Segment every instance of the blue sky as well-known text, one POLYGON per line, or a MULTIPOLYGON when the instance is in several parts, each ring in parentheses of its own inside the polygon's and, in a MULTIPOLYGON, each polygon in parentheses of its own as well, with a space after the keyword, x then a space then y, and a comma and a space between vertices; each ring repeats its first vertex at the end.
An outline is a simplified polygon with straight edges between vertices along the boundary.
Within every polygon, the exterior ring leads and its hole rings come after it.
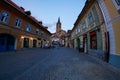
POLYGON ((43 22, 43 25, 48 26, 48 30, 52 33, 54 33, 56 30, 56 23, 58 20, 58 18, 59 16, 62 24, 62 29, 67 31, 68 29, 72 29, 77 18, 83 8, 85 4, 85 1, 87 0, 11 0, 14 2, 19 6, 20 6, 24 7, 26 11, 29 10, 31 11, 32 15, 33 16, 37 19, 43 22))

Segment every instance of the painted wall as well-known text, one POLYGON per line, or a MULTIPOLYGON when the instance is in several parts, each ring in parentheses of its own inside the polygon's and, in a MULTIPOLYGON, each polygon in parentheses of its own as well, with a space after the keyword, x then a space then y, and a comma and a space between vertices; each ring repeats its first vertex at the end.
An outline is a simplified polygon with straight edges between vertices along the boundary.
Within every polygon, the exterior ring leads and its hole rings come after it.
MULTIPOLYGON (((112 24, 112 26, 115 38, 115 54, 119 54, 120 56, 120 36, 119 38, 120 31, 119 26, 120 28, 119 24, 120 26, 120 14, 118 12, 117 7, 116 9, 114 2, 113 4, 113 0, 108 1, 106 0, 104 2, 109 14, 109 16, 111 20, 108 22, 112 24)), ((114 54, 114 53, 113 52, 113 54, 114 54)))
POLYGON ((29 43, 29 47, 32 48, 33 46, 33 39, 37 39, 36 40, 39 38, 39 39, 44 38, 42 39, 50 40, 49 36, 50 37, 51 36, 47 30, 42 28, 42 26, 38 25, 39 24, 35 22, 31 16, 27 15, 24 14, 20 12, 14 8, 9 5, 5 3, 3 2, 5 1, 0 1, 0 15, 2 12, 3 11, 7 12, 10 16, 7 24, 1 23, 0 24, 0 33, 5 33, 10 34, 14 36, 15 36, 16 40, 15 49, 18 50, 22 48, 23 48, 23 38, 27 37, 26 36, 30 39, 29 43), (16 19, 17 18, 22 20, 22 26, 21 24, 20 28, 18 28, 14 26, 16 19), (31 25, 31 30, 30 32, 26 31, 26 27, 28 23, 31 25), (36 29, 39 29, 39 34, 36 33, 36 29), (42 32, 45 34, 40 33, 42 32))

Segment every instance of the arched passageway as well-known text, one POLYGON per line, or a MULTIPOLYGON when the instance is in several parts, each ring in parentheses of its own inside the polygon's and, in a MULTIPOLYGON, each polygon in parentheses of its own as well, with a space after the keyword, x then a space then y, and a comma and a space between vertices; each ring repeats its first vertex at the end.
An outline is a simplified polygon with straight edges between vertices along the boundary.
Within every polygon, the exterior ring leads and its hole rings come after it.
POLYGON ((13 51, 15 48, 15 37, 9 34, 3 33, 1 33, 0 36, 0 52, 5 51, 13 51))

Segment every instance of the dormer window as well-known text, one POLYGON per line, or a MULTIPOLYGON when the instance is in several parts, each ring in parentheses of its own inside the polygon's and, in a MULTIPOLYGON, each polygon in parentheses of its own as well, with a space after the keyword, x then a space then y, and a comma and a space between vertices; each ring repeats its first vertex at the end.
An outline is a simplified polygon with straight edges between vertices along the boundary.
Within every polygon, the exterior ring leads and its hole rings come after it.
POLYGON ((29 24, 27 24, 26 29, 26 31, 30 32, 31 30, 31 25, 29 24))
POLYGON ((14 26, 19 28, 20 26, 21 28, 22 21, 21 20, 17 18, 15 22, 14 26))
POLYGON ((5 23, 7 23, 9 19, 9 15, 10 16, 7 12, 3 11, 0 15, 0 22, 5 23))

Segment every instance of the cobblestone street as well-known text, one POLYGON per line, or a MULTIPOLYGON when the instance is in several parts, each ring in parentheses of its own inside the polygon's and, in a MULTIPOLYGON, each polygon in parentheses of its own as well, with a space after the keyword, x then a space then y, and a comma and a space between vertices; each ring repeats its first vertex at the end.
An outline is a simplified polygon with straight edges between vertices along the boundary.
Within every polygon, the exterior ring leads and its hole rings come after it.
POLYGON ((0 56, 0 80, 120 80, 120 69, 118 69, 114 67, 109 64, 103 62, 96 58, 86 54, 80 53, 74 49, 61 47, 56 47, 58 48, 50 49, 42 49, 36 48, 32 49, 28 49, 15 52, 9 52, 1 53, 0 56))

